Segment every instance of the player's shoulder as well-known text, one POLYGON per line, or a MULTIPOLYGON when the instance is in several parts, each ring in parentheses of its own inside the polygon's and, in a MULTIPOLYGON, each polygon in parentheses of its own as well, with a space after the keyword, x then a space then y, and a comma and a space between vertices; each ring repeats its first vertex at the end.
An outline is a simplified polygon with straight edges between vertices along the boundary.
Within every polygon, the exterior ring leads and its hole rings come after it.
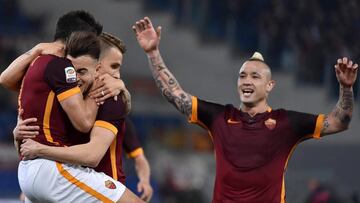
POLYGON ((319 115, 304 112, 293 110, 283 109, 279 109, 274 112, 275 113, 276 111, 278 116, 279 115, 289 118, 291 120, 305 120, 311 118, 316 117, 319 115))
POLYGON ((125 109, 125 105, 120 98, 116 100, 112 97, 104 101, 104 103, 100 106, 98 111, 98 115, 103 116, 107 116, 111 115, 117 117, 121 117, 121 118, 125 117, 126 113, 125 109))
POLYGON ((220 109, 224 109, 226 107, 231 106, 231 104, 226 104, 226 105, 215 102, 214 101, 206 100, 195 97, 197 102, 197 105, 201 107, 202 106, 206 109, 211 108, 220 109))
POLYGON ((61 57, 54 55, 50 55, 51 54, 47 55, 43 55, 39 56, 41 58, 49 61, 49 65, 50 63, 59 64, 67 64, 72 65, 71 60, 70 60, 65 57, 61 57))

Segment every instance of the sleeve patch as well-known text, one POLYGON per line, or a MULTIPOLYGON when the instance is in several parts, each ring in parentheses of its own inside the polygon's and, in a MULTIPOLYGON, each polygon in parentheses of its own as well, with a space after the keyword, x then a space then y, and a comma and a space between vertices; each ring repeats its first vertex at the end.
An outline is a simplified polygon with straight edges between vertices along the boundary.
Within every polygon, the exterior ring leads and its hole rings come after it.
POLYGON ((75 67, 68 66, 70 67, 66 67, 65 70, 66 82, 69 83, 75 83, 77 81, 76 72, 74 68, 75 67))

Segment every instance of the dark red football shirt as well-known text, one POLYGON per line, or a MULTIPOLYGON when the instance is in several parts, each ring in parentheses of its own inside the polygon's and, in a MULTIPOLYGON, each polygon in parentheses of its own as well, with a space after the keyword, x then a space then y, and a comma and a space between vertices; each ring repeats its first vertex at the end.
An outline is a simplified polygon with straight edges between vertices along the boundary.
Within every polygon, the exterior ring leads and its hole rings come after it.
POLYGON ((125 131, 124 142, 123 146, 125 151, 126 152, 128 157, 133 158, 135 158, 140 155, 144 153, 139 141, 135 128, 134 123, 133 125, 132 121, 128 118, 125 119, 125 124, 126 128, 125 131))
POLYGON ((258 114, 253 117, 230 105, 221 105, 204 101, 193 97, 192 102, 193 107, 190 122, 196 123, 208 130, 214 143, 216 159, 216 175, 213 199, 214 203, 285 203, 285 194, 284 175, 289 157, 299 142, 312 137, 319 138, 321 128, 323 123, 324 115, 314 115, 281 109, 273 110, 258 114))
MULTIPOLYGON (((111 146, 117 148, 114 150, 110 147, 106 154, 104 156, 99 165, 96 169, 96 171, 105 173, 113 178, 118 180, 124 184, 126 177, 123 171, 122 164, 122 158, 123 156, 121 148, 121 143, 124 150, 129 158, 135 158, 140 155, 144 153, 139 141, 135 128, 132 122, 127 117, 124 119, 120 116, 118 121, 122 122, 124 120, 125 124, 124 132, 124 136, 119 135, 119 134, 123 128, 119 122, 115 122, 110 119, 105 122, 108 122, 118 129, 118 134, 115 139, 116 145, 113 142, 111 146), (115 154, 111 155, 112 150, 115 154), (116 167, 116 173, 115 171, 114 166, 116 167), (116 157, 115 159, 111 157, 116 157), (116 160, 115 162, 111 160, 116 160)), ((74 128, 70 137, 71 143, 70 145, 84 144, 90 141, 89 134, 80 133, 74 128)), ((100 107, 98 112, 102 111, 102 107, 100 107)), ((106 119, 107 116, 101 116, 106 119)), ((100 113, 97 117, 99 118, 100 113)), ((114 106, 110 108, 115 108, 114 106)))
POLYGON ((120 100, 116 101, 112 98, 106 100, 104 104, 99 107, 98 114, 94 126, 105 128, 112 131, 116 136, 103 158, 95 169, 96 171, 103 172, 108 175, 121 182, 125 182, 125 176, 122 167, 122 147, 124 138, 125 126, 125 107, 124 103, 120 100))
POLYGON ((34 140, 46 145, 61 146, 67 145, 68 141, 66 136, 71 125, 71 123, 65 112, 60 105, 60 101, 80 92, 79 88, 76 81, 76 73, 70 60, 51 55, 42 55, 35 60, 30 66, 24 77, 19 97, 19 107, 24 110, 23 117, 25 119, 33 117, 37 118, 35 125, 40 126, 39 134, 34 140))

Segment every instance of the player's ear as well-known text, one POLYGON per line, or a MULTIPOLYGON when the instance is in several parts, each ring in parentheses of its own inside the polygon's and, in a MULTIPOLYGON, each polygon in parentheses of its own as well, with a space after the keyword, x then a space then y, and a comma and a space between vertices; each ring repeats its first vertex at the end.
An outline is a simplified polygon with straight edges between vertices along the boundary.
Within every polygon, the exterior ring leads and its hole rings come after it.
POLYGON ((272 91, 272 89, 273 89, 275 85, 275 81, 274 80, 270 80, 267 85, 266 90, 268 92, 272 91))

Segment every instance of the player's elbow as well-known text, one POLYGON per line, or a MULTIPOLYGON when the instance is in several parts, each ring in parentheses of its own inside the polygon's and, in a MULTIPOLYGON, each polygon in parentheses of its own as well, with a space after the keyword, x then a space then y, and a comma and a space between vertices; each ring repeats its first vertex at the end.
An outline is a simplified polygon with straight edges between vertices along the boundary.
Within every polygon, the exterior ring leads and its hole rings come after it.
POLYGON ((2 73, 0 76, 0 85, 4 86, 5 88, 9 88, 9 85, 6 79, 2 73))
POLYGON ((77 130, 83 133, 87 133, 90 132, 91 128, 92 130, 93 125, 94 124, 87 119, 84 119, 81 124, 77 126, 77 130))
POLYGON ((96 156, 88 156, 88 158, 86 160, 86 166, 93 168, 97 167, 99 164, 101 160, 102 159, 96 156))
POLYGON ((0 74, 0 84, 3 85, 4 85, 4 81, 3 74, 0 74))
POLYGON ((100 162, 93 160, 95 161, 90 161, 86 163, 88 164, 86 164, 88 167, 95 168, 99 165, 100 162))

